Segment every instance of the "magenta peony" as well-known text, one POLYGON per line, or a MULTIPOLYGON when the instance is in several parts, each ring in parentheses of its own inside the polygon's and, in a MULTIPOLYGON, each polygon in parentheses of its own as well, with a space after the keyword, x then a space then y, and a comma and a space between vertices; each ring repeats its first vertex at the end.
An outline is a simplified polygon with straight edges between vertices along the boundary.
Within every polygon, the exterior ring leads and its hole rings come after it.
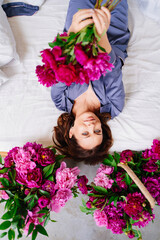
POLYGON ((127 200, 127 202, 123 202, 124 211, 131 217, 136 216, 142 212, 143 208, 142 204, 143 204, 145 200, 144 196, 141 193, 135 192, 133 194, 129 193, 126 198, 127 200))
POLYGON ((45 207, 49 204, 50 200, 46 197, 45 196, 41 196, 38 200, 38 204, 40 208, 44 208, 45 207))
POLYGON ((88 180, 86 176, 84 175, 82 176, 78 179, 78 180, 77 184, 79 189, 82 193, 83 194, 87 194, 88 193, 88 189, 87 186, 88 180))
POLYGON ((53 164, 55 161, 55 156, 53 152, 53 151, 48 148, 41 148, 40 150, 39 148, 37 162, 42 166, 46 166, 50 164, 53 164))
POLYGON ((77 62, 81 64, 82 66, 87 64, 88 58, 87 54, 84 52, 82 47, 81 43, 79 43, 75 45, 74 50, 75 55, 77 62))
POLYGON ((55 77, 55 74, 52 69, 49 68, 47 69, 44 64, 43 66, 38 65, 36 68, 36 72, 38 79, 38 80, 42 85, 46 85, 46 87, 49 87, 57 83, 57 81, 55 77))
POLYGON ((66 83, 67 86, 70 86, 74 81, 75 83, 77 79, 76 72, 76 71, 73 65, 72 64, 71 62, 70 64, 66 65, 62 64, 58 67, 55 73, 56 78, 59 82, 66 83))
POLYGON ((160 177, 156 176, 152 177, 143 178, 142 180, 145 186, 148 190, 152 196, 153 197, 155 198, 160 195, 160 177))
POLYGON ((55 192, 55 183, 54 182, 49 180, 45 180, 41 188, 43 188, 41 189, 48 192, 52 195, 50 196, 53 196, 55 192))
POLYGON ((16 147, 12 149, 8 152, 8 154, 4 159, 4 167, 8 167, 8 168, 12 166, 14 163, 14 159, 13 161, 14 156, 18 153, 19 147, 16 147))
POLYGON ((134 155, 132 151, 130 150, 124 150, 126 151, 122 151, 120 155, 120 161, 121 163, 125 163, 129 162, 133 160, 133 155, 134 155))

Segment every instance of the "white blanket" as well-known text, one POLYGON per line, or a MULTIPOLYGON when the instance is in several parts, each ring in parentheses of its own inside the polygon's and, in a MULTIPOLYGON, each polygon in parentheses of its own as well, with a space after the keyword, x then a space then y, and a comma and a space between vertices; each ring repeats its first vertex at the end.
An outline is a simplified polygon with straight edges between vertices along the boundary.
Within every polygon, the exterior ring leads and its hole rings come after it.
MULTIPOLYGON (((42 63, 39 57, 39 52, 48 46, 48 42, 52 41, 58 32, 62 32, 64 24, 68 4, 68 0, 47 0, 36 14, 32 16, 21 16, 10 18, 9 21, 16 41, 17 51, 20 58, 19 64, 15 65, 14 64, 3 67, 3 71, 7 75, 9 80, 0 87, 0 151, 7 151, 13 147, 17 146, 21 146, 28 141, 33 141, 47 145, 52 145, 52 130, 61 112, 55 108, 50 96, 50 89, 44 87, 38 83, 35 73, 35 66, 42 63)), ((150 147, 154 138, 160 138, 160 34, 160 30, 159 26, 156 22, 142 14, 138 8, 135 0, 128 0, 129 6, 129 26, 131 33, 128 49, 128 57, 123 68, 123 78, 126 94, 126 102, 123 112, 117 117, 109 122, 113 134, 114 142, 111 152, 116 151, 120 151, 129 148, 133 150, 141 150, 150 147)), ((91 216, 86 216, 80 212, 79 207, 82 201, 73 199, 67 205, 59 214, 53 214, 52 219, 56 219, 58 223, 50 223, 47 228, 50 238, 45 238, 40 234, 37 239, 74 240, 100 240, 127 239, 125 236, 114 236, 104 228, 98 228, 91 216)), ((147 229, 142 229, 144 240, 159 240, 160 232, 159 218, 157 214, 155 224, 150 224, 147 229)), ((85 166, 82 162, 79 166, 81 170, 81 174, 86 174, 91 179, 93 179, 98 166, 85 166)))

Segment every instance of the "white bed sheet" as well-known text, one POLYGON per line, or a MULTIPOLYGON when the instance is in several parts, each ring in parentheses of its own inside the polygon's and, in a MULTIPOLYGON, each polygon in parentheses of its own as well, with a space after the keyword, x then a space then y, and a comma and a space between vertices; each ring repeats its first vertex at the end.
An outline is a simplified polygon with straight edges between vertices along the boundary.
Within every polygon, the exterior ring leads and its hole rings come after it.
MULTIPOLYGON (((52 41, 58 32, 62 32, 63 28, 68 4, 68 0, 47 0, 38 12, 33 17, 29 16, 14 17, 9 19, 17 45, 17 49, 20 59, 19 63, 2 68, 10 80, 0 87, 0 151, 7 151, 13 147, 17 146, 21 146, 28 141, 33 141, 47 145, 52 144, 52 128, 56 124, 57 118, 61 112, 55 108, 50 96, 50 90, 39 84, 35 75, 35 69, 36 65, 41 64, 41 60, 38 56, 40 51, 48 46, 48 42, 52 41)), ((159 92, 160 86, 160 29, 158 24, 152 20, 144 16, 137 7, 135 0, 128 0, 129 6, 129 27, 131 31, 131 36, 128 48, 128 57, 123 68, 123 79, 126 92, 126 103, 123 112, 116 118, 109 122, 113 134, 114 142, 111 152, 116 151, 120 151, 129 148, 135 150, 142 150, 151 146, 153 138, 160 138, 160 96, 159 92)), ((128 239, 124 235, 120 236, 115 236, 103 228, 98 228, 91 216, 86 216, 80 212, 81 198, 77 200, 72 199, 59 214, 53 214, 52 218, 59 221, 56 223, 49 223, 47 230, 50 237, 38 236, 38 240, 52 239, 57 240, 98 240, 128 239)), ((144 240, 159 240, 160 232, 160 226, 159 222, 160 214, 156 208, 156 218, 154 226, 151 222, 147 228, 142 229, 144 240)), ((81 174, 86 174, 91 180, 95 175, 97 166, 86 166, 82 163, 80 163, 81 174)), ((0 211, 2 212, 2 206, 0 211)))

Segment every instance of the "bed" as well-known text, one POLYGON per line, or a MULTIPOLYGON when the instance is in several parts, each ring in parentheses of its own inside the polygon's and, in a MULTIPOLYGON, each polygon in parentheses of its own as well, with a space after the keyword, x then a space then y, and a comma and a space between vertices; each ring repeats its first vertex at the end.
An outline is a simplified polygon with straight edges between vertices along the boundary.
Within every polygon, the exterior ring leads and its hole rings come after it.
MULTIPOLYGON (((5 152, 16 146, 23 146, 27 141, 40 143, 47 146, 52 144, 52 131, 57 119, 61 112, 55 108, 50 96, 50 88, 46 88, 39 84, 36 77, 35 72, 36 65, 41 64, 41 60, 39 56, 41 50, 48 47, 48 42, 52 41, 58 32, 62 32, 65 20, 68 3, 68 0, 46 0, 37 12, 31 16, 19 16, 8 18, 10 33, 10 44, 12 44, 12 58, 4 63, 0 64, 0 151, 5 152)), ((109 122, 113 134, 114 144, 110 150, 111 154, 115 151, 119 152, 125 149, 129 149, 137 151, 149 148, 152 144, 153 139, 160 139, 160 96, 159 92, 160 86, 160 25, 156 21, 144 14, 138 7, 137 1, 133 0, 128 0, 129 8, 129 27, 131 34, 128 49, 128 57, 123 68, 123 79, 126 95, 125 107, 123 111, 120 115, 109 122)), ((47 228, 49 235, 49 239, 54 239, 59 240, 63 239, 68 240, 93 239, 109 240, 128 239, 123 236, 116 236, 102 228, 98 228, 91 216, 86 216, 80 212, 81 199, 72 199, 59 214, 53 214, 53 218, 57 220, 57 223, 50 223, 47 228)), ((160 224, 158 220, 160 213, 158 208, 155 208, 156 218, 154 224, 150 223, 147 228, 142 230, 144 240, 159 240, 160 232, 160 224)), ((92 180, 96 172, 97 166, 86 166, 82 163, 79 164, 82 174, 86 174, 92 180)), ((37 239, 45 239, 42 235, 37 239)), ((68 162, 72 166, 76 164, 68 162)))

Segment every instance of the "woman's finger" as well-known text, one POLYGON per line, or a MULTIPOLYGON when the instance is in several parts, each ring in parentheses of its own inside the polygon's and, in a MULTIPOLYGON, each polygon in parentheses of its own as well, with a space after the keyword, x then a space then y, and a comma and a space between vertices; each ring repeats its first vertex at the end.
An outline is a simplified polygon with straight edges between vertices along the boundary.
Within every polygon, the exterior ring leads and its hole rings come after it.
POLYGON ((103 12, 104 11, 105 14, 107 15, 109 23, 110 23, 111 18, 111 14, 109 10, 106 8, 102 6, 101 8, 103 12))
POLYGON ((82 21, 84 19, 91 17, 94 11, 91 9, 82 9, 84 10, 79 10, 75 15, 74 13, 73 20, 76 21, 82 21))
POLYGON ((87 26, 88 25, 93 23, 93 19, 87 19, 85 20, 80 22, 79 27, 81 29, 87 26))
POLYGON ((102 30, 101 22, 100 21, 98 15, 97 17, 96 10, 93 14, 93 20, 98 34, 100 35, 100 34, 102 30))

